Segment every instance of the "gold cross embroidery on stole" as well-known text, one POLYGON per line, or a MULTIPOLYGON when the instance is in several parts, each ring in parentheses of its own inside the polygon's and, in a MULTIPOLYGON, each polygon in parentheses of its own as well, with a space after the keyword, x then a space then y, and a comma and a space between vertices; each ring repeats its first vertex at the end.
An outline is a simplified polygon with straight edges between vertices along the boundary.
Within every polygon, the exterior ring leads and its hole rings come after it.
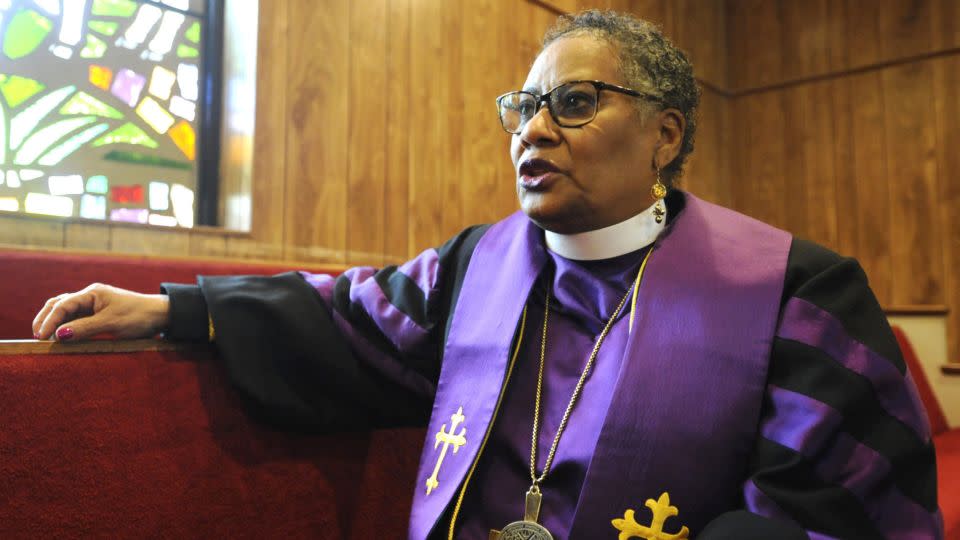
POLYGON ((427 495, 439 486, 438 479, 438 473, 450 445, 453 445, 453 453, 456 454, 459 448, 467 443, 465 438, 466 428, 461 428, 460 434, 455 434, 456 428, 465 421, 461 406, 455 414, 451 415, 451 426, 449 432, 446 431, 446 424, 443 424, 440 430, 435 436, 435 449, 443 442, 443 446, 432 474, 426 481, 427 495))
POLYGON ((678 508, 670 505, 669 493, 663 492, 657 501, 648 498, 644 505, 650 508, 653 514, 652 522, 649 526, 639 525, 635 519, 635 513, 633 509, 626 509, 623 519, 613 519, 612 524, 619 531, 618 540, 627 540, 634 537, 646 540, 684 540, 688 538, 689 531, 686 526, 682 526, 679 532, 671 534, 664 532, 663 527, 667 518, 678 515, 678 508))

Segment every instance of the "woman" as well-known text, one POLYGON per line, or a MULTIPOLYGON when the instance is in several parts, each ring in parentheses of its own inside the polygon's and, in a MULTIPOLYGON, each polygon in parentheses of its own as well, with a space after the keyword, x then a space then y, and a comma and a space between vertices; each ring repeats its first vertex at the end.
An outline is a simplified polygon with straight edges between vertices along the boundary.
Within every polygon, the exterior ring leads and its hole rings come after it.
POLYGON ((337 278, 294 273, 271 277, 201 277, 197 286, 164 284, 164 295, 140 295, 100 285, 50 299, 33 322, 37 338, 80 339, 106 330, 125 338, 165 332, 170 339, 215 340, 230 378, 260 416, 292 428, 324 430, 391 425, 427 425, 409 531, 410 538, 780 538, 942 538, 929 428, 889 328, 857 262, 671 188, 693 146, 698 93, 689 61, 651 25, 622 14, 592 11, 561 19, 549 32, 522 88, 498 98, 501 124, 510 133, 521 211, 492 226, 474 227, 396 269, 355 268, 337 278))

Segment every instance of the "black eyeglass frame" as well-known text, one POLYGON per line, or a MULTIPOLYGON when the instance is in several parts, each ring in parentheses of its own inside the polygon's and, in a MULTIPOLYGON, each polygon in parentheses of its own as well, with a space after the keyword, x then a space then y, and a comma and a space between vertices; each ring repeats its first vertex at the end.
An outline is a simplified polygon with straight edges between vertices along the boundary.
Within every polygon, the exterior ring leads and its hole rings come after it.
POLYGON ((600 91, 608 90, 633 97, 642 98, 656 103, 663 104, 663 98, 652 94, 597 80, 573 80, 559 84, 544 94, 540 95, 525 90, 513 91, 501 95, 496 98, 498 115, 503 129, 508 133, 519 134, 528 121, 521 124, 517 131, 511 131, 503 124, 504 119, 501 113, 501 101, 508 96, 519 94, 527 94, 535 99, 536 109, 530 119, 534 117, 545 104, 552 119, 559 127, 580 127, 594 121, 600 106, 600 91), (561 122, 552 107, 550 99, 554 92, 565 86, 582 83, 588 83, 594 86, 597 92, 597 98, 592 117, 582 122, 577 122, 572 124, 561 122))

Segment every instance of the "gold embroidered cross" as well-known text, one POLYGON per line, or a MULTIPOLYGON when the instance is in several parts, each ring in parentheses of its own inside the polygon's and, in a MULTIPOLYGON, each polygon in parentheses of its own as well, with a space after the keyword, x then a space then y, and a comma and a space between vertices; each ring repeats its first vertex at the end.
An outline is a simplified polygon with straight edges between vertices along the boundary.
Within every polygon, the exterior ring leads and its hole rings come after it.
POLYGON ((678 515, 678 509, 670 504, 669 493, 663 492, 657 501, 648 498, 644 504, 653 512, 653 518, 650 526, 644 526, 637 523, 634 517, 634 509, 626 509, 623 519, 612 519, 612 525, 620 531, 618 540, 627 540, 632 537, 636 537, 647 540, 684 540, 688 539, 689 529, 684 525, 678 533, 670 534, 664 532, 663 527, 667 518, 678 515))
POLYGON ((464 436, 467 429, 462 428, 459 434, 454 434, 458 425, 465 421, 461 406, 456 413, 451 416, 451 427, 449 432, 446 431, 446 424, 443 424, 440 430, 435 436, 435 449, 443 442, 443 446, 432 475, 426 480, 427 496, 434 489, 438 487, 438 473, 449 446, 453 444, 453 453, 456 454, 459 448, 467 442, 464 436))

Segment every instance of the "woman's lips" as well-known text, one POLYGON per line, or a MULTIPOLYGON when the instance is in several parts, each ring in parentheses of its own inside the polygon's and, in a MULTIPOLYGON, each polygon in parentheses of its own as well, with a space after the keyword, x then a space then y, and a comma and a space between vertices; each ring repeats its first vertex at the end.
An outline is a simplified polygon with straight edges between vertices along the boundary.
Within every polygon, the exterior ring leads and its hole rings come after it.
POLYGON ((548 189, 559 177, 562 174, 558 167, 548 160, 534 158, 525 160, 520 165, 518 172, 518 179, 520 186, 527 190, 534 191, 542 191, 548 189))
POLYGON ((547 189, 555 182, 557 177, 559 177, 559 173, 550 171, 533 175, 520 175, 519 180, 520 186, 529 191, 542 191, 547 189))

